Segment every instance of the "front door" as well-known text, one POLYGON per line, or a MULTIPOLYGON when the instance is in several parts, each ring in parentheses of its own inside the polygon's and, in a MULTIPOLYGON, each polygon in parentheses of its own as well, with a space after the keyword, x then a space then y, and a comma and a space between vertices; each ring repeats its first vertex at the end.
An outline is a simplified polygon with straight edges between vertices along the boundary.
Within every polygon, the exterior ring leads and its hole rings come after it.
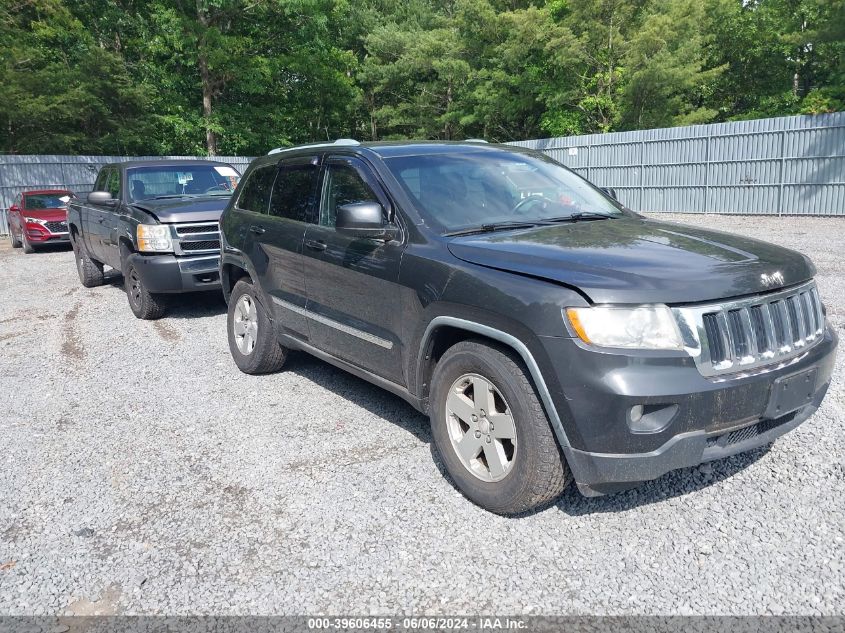
POLYGON ((387 214, 391 208, 389 199, 368 166, 360 159, 348 157, 333 157, 328 160, 324 172, 318 224, 308 224, 304 244, 305 277, 308 297, 307 306, 313 344, 324 351, 399 384, 404 384, 398 333, 401 316, 399 291, 397 282, 404 241, 402 237, 387 243, 381 240, 352 237, 337 232, 334 225, 338 206, 352 202, 375 201, 381 203, 387 214))

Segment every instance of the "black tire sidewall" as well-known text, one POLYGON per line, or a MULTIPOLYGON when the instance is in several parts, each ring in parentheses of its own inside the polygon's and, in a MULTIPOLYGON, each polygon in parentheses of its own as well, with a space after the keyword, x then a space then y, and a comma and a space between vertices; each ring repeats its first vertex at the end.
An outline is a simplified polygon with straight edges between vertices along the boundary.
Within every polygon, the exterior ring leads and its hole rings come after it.
POLYGON ((480 345, 472 352, 462 350, 454 354, 447 353, 437 366, 432 382, 430 413, 434 441, 443 462, 456 485, 470 500, 487 509, 501 513, 510 513, 514 503, 525 495, 529 481, 537 467, 536 458, 539 451, 539 439, 534 425, 528 419, 537 414, 531 407, 530 394, 525 393, 522 386, 511 373, 512 369, 502 362, 501 353, 490 347, 480 345), (511 409, 517 434, 517 446, 512 469, 502 480, 495 482, 486 482, 477 478, 463 466, 452 445, 447 428, 445 408, 446 397, 451 386, 460 376, 469 373, 478 374, 490 381, 500 392, 511 409))
POLYGON ((133 293, 131 285, 131 276, 136 267, 130 263, 124 261, 123 271, 125 290, 130 307, 134 315, 138 318, 142 318, 145 312, 144 305, 147 293, 140 275, 138 275, 138 282, 140 286, 140 297, 137 304, 133 301, 133 293))
POLYGON ((264 353, 268 345, 278 345, 271 321, 267 316, 263 303, 259 297, 254 284, 242 279, 235 284, 229 299, 227 314, 227 338, 231 355, 235 363, 241 371, 249 374, 260 373, 264 353), (234 312, 239 301, 245 295, 250 296, 256 307, 257 321, 257 339, 251 354, 245 355, 239 350, 235 340, 233 328, 234 312))

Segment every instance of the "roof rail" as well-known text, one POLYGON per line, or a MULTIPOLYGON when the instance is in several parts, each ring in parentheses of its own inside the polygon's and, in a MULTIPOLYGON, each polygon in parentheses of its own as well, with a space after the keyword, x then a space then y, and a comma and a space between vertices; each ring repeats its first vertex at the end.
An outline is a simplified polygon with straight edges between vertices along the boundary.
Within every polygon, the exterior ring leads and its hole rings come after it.
POLYGON ((470 139, 465 139, 464 142, 479 143, 483 143, 487 144, 488 142, 487 140, 478 138, 468 138, 470 139))
POLYGON ((354 139, 342 138, 331 142, 311 144, 293 146, 284 148, 276 148, 269 151, 268 155, 279 153, 292 150, 308 148, 339 146, 356 146, 360 145, 360 142, 354 139))

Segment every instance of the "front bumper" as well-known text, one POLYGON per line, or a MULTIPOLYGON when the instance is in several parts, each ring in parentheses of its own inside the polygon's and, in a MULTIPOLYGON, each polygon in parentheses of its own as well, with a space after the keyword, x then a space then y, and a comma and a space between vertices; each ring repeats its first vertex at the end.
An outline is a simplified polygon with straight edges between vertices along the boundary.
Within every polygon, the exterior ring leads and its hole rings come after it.
POLYGON ((716 380, 703 377, 688 358, 661 358, 657 355, 637 357, 601 353, 583 348, 571 340, 559 339, 552 360, 564 353, 568 360, 559 377, 565 400, 558 409, 571 443, 562 449, 581 492, 588 495, 603 494, 629 488, 637 483, 656 478, 672 470, 693 466, 763 446, 798 426, 818 409, 830 383, 838 338, 828 324, 822 340, 785 367, 763 368, 756 374, 733 378, 726 376, 716 380), (776 411, 770 403, 775 382, 809 371, 814 377, 810 399, 793 410, 776 411), (677 406, 669 424, 655 432, 634 432, 629 424, 631 407, 639 404, 658 409, 668 406, 677 406))
POLYGON ((129 257, 137 270, 142 282, 150 293, 183 293, 218 289, 221 287, 219 273, 219 255, 190 257, 177 257, 171 254, 153 255, 144 255, 137 253, 132 253, 129 257))
POLYGON ((70 242, 70 237, 69 232, 60 232, 54 233, 45 228, 40 225, 35 225, 31 223, 27 223, 26 230, 26 235, 29 242, 35 244, 57 243, 70 242))

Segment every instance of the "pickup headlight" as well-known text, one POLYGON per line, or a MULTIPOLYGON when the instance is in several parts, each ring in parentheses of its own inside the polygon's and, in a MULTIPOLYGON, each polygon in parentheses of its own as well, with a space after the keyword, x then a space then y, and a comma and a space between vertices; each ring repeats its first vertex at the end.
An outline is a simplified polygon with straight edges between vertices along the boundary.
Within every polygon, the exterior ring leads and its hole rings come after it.
POLYGON ((597 306, 586 308, 567 308, 566 314, 574 331, 584 342, 603 347, 668 350, 683 350, 682 339, 672 312, 668 306, 661 304, 631 307, 597 306))
POLYGON ((173 248, 169 225, 153 225, 139 224, 137 227, 137 240, 139 252, 172 252, 173 248))

